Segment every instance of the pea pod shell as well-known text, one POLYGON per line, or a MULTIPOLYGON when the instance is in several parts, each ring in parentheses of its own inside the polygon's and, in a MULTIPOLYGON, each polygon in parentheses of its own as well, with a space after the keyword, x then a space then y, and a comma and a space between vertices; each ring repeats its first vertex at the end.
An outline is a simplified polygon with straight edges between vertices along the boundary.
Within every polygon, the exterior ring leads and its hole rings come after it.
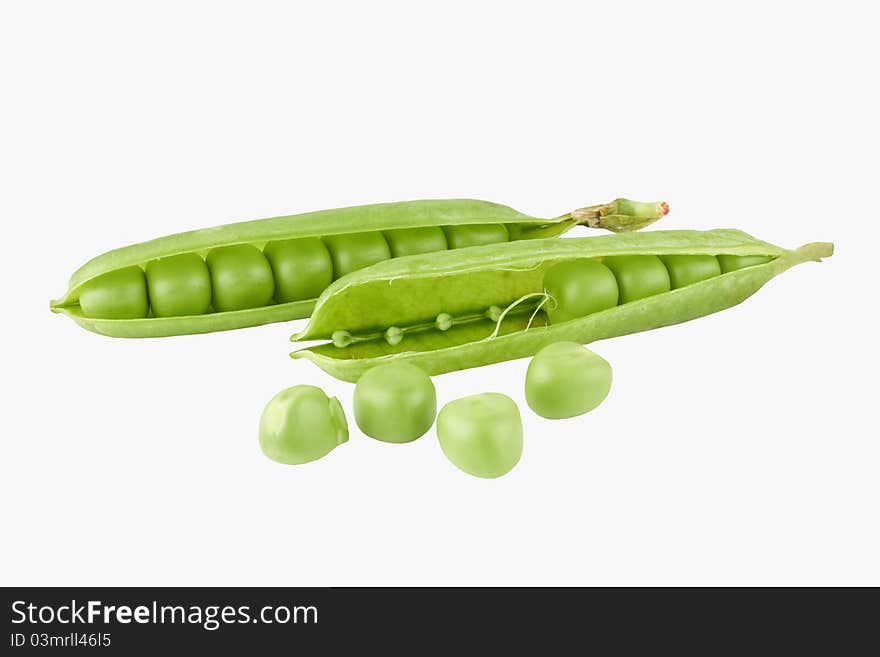
MULTIPOLYGON (((567 259, 629 254, 699 254, 766 255, 775 258, 766 264, 730 272, 685 287, 635 301, 563 323, 524 328, 489 338, 484 337, 446 346, 438 336, 430 332, 408 336, 395 347, 376 341, 340 348, 325 344, 294 351, 291 357, 308 359, 336 378, 355 382, 364 371, 381 363, 399 360, 417 365, 431 375, 529 356, 548 344, 561 341, 584 343, 676 324, 725 309, 742 302, 772 278, 799 263, 831 256, 832 244, 814 242, 792 252, 754 238, 738 230, 722 229, 709 231, 660 231, 558 240, 541 240, 473 248, 436 258, 430 255, 408 257, 377 264, 334 282, 320 297, 308 327, 293 340, 327 339, 335 330, 367 330, 370 324, 382 326, 396 325, 398 316, 430 316, 437 307, 438 291, 454 280, 453 293, 466 297, 468 292, 454 289, 459 281, 479 279, 483 284, 472 294, 486 295, 495 271, 500 288, 505 286, 505 272, 536 270, 536 279, 528 282, 534 287, 546 264, 567 259)), ((524 290, 510 290, 508 294, 518 294, 524 290)))
POLYGON ((663 216, 669 209, 664 203, 640 204, 633 211, 631 202, 620 199, 608 204, 580 210, 552 219, 534 218, 501 204, 471 199, 450 199, 446 200, 420 200, 349 207, 233 223, 171 235, 113 250, 91 260, 74 272, 64 295, 50 303, 51 310, 68 316, 88 330, 113 337, 157 337, 225 330, 308 317, 314 307, 315 299, 272 305, 240 311, 219 312, 181 317, 152 317, 119 320, 84 317, 77 304, 79 291, 85 283, 105 273, 131 266, 142 266, 154 259, 185 253, 197 253, 203 256, 212 248, 237 244, 252 244, 261 248, 269 241, 405 228, 492 223, 505 223, 513 240, 555 237, 580 224, 617 231, 636 230, 663 216))

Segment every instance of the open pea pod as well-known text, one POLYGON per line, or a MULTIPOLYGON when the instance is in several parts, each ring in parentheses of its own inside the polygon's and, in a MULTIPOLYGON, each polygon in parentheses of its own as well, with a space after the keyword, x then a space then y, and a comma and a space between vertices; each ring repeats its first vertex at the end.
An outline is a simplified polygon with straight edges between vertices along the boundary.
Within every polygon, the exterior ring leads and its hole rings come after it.
POLYGON ((556 240, 540 240, 474 248, 440 256, 428 254, 387 261, 351 274, 333 283, 320 297, 306 329, 291 340, 330 340, 292 353, 292 357, 308 359, 339 380, 354 381, 370 367, 393 361, 411 362, 433 375, 532 355, 546 345, 560 341, 588 342, 677 324, 739 304, 775 276, 797 264, 832 255, 831 243, 812 243, 791 251, 763 242, 737 230, 721 229, 708 231, 659 231, 556 240), (562 303, 588 309, 585 315, 572 318, 560 314, 562 303))
POLYGON ((666 203, 643 203, 619 199, 607 204, 583 208, 552 219, 535 218, 494 202, 466 200, 422 200, 351 207, 250 221, 180 233, 110 251, 86 263, 71 276, 67 293, 50 304, 51 311, 65 314, 90 331, 114 337, 156 337, 218 331, 309 317, 318 296, 332 281, 358 269, 395 257, 495 243, 556 237, 578 224, 618 232, 638 230, 667 214, 666 203))

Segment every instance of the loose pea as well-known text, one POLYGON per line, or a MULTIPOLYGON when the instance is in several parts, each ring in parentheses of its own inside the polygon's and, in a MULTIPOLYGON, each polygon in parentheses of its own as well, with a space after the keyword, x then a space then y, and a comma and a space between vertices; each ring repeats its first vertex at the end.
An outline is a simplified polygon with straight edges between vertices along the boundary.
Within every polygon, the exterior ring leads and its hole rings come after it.
POLYGON ((495 478, 508 473, 520 460, 523 444, 523 432, 520 414, 515 402, 507 396, 497 393, 484 393, 458 399, 447 404, 440 412, 437 419, 437 433, 442 451, 455 466, 467 473, 478 477, 495 478))
POLYGON ((525 380, 525 394, 528 405, 536 414, 549 419, 559 419, 572 417, 586 413, 597 407, 608 395, 612 380, 612 371, 608 362, 585 347, 573 342, 559 342, 545 347, 536 354, 529 365, 525 380))
POLYGON ((554 324, 586 316, 592 313, 616 306, 618 301, 618 286, 616 278, 609 268, 593 259, 580 259, 561 262, 548 269, 543 280, 544 290, 550 297, 544 307, 549 321, 554 324))
POLYGON ((650 255, 624 255, 604 258, 604 264, 611 269, 617 280, 619 292, 619 303, 621 304, 669 291, 671 289, 668 271, 658 256, 650 255))
POLYGON ((210 275, 205 261, 197 254, 187 253, 150 261, 146 267, 146 277, 153 316, 162 317, 187 316, 204 314, 210 309, 212 293, 210 275))
POLYGON ((464 224, 443 227, 449 249, 453 249, 504 242, 508 242, 509 236, 505 224, 464 224))
POLYGON ((275 300, 279 303, 285 303, 316 298, 333 281, 333 264, 328 250, 318 237, 269 242, 263 251, 273 271, 275 283, 275 300))
POLYGON ((354 392, 353 403, 356 423, 366 435, 385 442, 402 443, 413 441, 428 431, 433 424, 436 414, 436 395, 434 386, 427 374, 416 366, 405 363, 394 363, 375 367, 366 372, 358 381, 354 392))
POLYGON ((307 385, 298 385, 279 392, 269 401, 260 418, 259 439, 262 450, 271 460, 288 464, 301 464, 321 458, 348 439, 348 426, 342 407, 336 398, 330 398, 318 387, 307 385))
POLYGON ((773 259, 769 256, 749 255, 745 256, 720 254, 717 258, 720 264, 721 272, 725 273, 748 267, 764 264, 773 259))
POLYGON ((261 251, 252 245, 241 244, 216 248, 210 251, 207 256, 207 265, 210 272, 213 294, 213 305, 216 311, 232 311, 265 306, 272 300, 274 291, 274 280, 271 267, 261 251))
POLYGON ((676 255, 661 256, 661 260, 666 267, 668 272, 672 289, 676 289, 720 275, 721 270, 717 257, 710 255, 676 255))
POLYGON ((332 258, 334 277, 338 279, 348 273, 391 258, 391 254, 388 244, 380 231, 333 235, 325 238, 325 242, 332 258))
POLYGON ((442 228, 437 226, 402 229, 385 231, 384 235, 388 243, 392 257, 398 257, 447 250, 446 238, 442 228))
POLYGON ((84 317, 107 319, 123 319, 146 318, 149 307, 147 289, 144 273, 140 267, 131 266, 103 274, 87 282, 82 288, 79 294, 79 304, 84 317))

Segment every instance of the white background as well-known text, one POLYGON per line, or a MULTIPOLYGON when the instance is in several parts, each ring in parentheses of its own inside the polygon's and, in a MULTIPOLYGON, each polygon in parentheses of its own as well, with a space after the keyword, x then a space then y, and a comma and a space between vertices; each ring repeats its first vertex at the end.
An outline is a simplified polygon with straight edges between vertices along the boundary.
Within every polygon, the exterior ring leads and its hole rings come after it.
POLYGON ((2 206, 3 377, 0 578, 3 584, 182 585, 538 585, 703 585, 880 584, 878 513, 877 346, 878 129, 876 19, 855 3, 650 3, 470 2, 421 3, 7 2, 0 15, 2 206), (287 356, 293 323, 176 339, 115 340, 88 333, 47 309, 78 265, 109 248, 191 228, 336 206, 414 198, 473 197, 498 201, 542 217, 621 196, 671 203, 664 228, 736 227, 786 247, 827 239, 838 246, 833 259, 788 271, 740 307, 691 323, 594 345, 615 367, 612 394, 596 412, 567 421, 545 421, 527 410, 521 389, 527 360, 436 377, 439 403, 484 390, 507 393, 520 403, 527 435, 522 462, 510 475, 491 482, 465 476, 444 459, 433 431, 411 445, 388 445, 366 438, 352 425, 351 441, 317 463, 287 468, 264 458, 255 433, 264 402, 283 387, 310 382, 339 397, 351 420, 352 387, 287 356))

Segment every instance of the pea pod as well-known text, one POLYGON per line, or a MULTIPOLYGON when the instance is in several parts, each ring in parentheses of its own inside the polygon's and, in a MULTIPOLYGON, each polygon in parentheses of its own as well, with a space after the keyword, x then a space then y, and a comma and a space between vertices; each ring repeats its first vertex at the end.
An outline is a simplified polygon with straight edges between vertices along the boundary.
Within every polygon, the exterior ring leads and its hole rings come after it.
POLYGON ((400 361, 415 364, 431 375, 529 356, 551 343, 569 340, 580 344, 683 322, 734 306, 747 298, 773 277, 798 264, 832 255, 831 243, 812 243, 791 251, 760 241, 738 230, 720 229, 708 231, 663 231, 493 245, 446 254, 426 254, 391 260, 353 273, 333 283, 321 296, 305 330, 291 338, 296 341, 331 340, 293 352, 293 358, 307 358, 338 379, 354 381, 370 368, 383 363, 400 361), (562 312, 558 322, 546 310, 555 300, 544 286, 559 279, 554 268, 575 261, 614 262, 614 276, 625 281, 632 300, 602 292, 607 304, 576 318, 562 312), (681 260, 670 256, 692 256, 699 275, 681 276, 681 260), (658 286, 656 272, 666 257, 677 275, 664 278, 664 287, 658 286), (706 256, 721 257, 727 264, 726 269, 705 267, 706 256), (681 287, 671 288, 671 280, 681 281, 681 287))
POLYGON ((114 337, 154 337, 220 331, 308 317, 318 296, 335 278, 392 257, 497 242, 557 237, 577 224, 619 232, 638 230, 668 213, 666 203, 642 203, 619 199, 608 204, 579 209, 551 220, 531 217, 506 206, 478 200, 425 200, 352 207, 236 223, 168 236, 110 251, 89 261, 74 273, 64 296, 50 303, 51 311, 66 314, 87 330, 114 337))

